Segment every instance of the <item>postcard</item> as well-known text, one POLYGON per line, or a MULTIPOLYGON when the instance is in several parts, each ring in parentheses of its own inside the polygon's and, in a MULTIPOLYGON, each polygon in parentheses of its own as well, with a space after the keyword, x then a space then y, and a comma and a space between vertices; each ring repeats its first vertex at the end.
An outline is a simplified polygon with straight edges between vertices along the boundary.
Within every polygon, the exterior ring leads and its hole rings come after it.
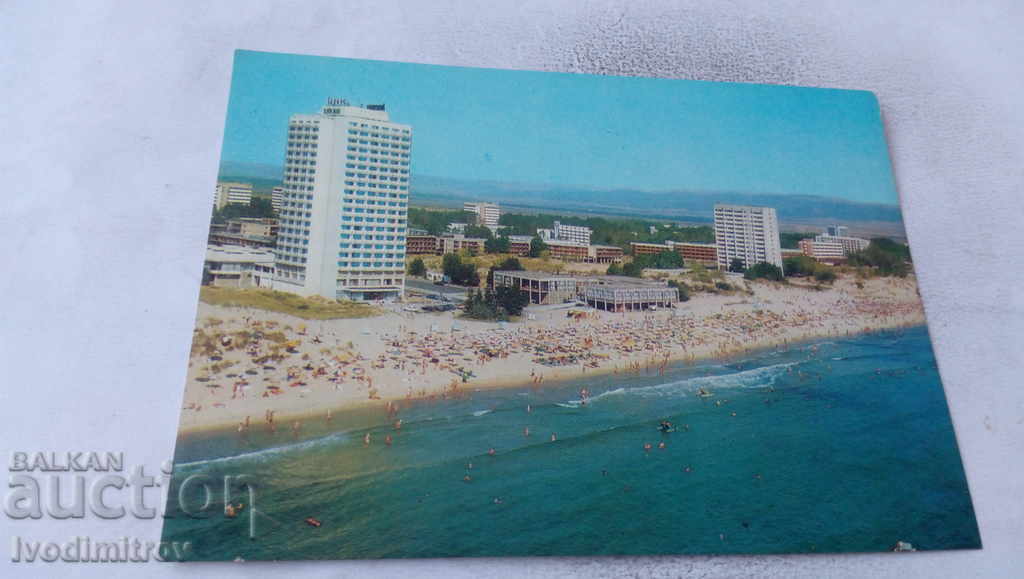
POLYGON ((219 174, 210 178, 210 223, 163 537, 191 543, 194 560, 249 560, 855 552, 980 548, 979 532, 923 310, 876 97, 863 91, 463 68, 241 51, 235 56, 219 174))

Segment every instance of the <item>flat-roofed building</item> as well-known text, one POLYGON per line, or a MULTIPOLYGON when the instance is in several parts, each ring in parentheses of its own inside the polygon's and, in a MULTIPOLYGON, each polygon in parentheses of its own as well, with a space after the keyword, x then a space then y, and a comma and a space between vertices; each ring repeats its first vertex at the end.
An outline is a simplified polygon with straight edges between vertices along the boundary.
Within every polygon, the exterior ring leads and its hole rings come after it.
POLYGON ((272 218, 236 218, 227 220, 226 225, 226 232, 246 236, 255 236, 272 237, 277 235, 278 229, 277 220, 272 218))
POLYGON ((715 267, 718 263, 718 254, 716 245, 708 243, 686 242, 671 242, 672 248, 683 256, 684 262, 696 262, 709 267, 715 267))
POLYGON ((871 244, 869 240, 861 238, 845 236, 839 236, 819 235, 815 237, 815 241, 837 243, 843 248, 844 255, 865 250, 871 244))
POLYGON ((271 288, 273 284, 275 257, 273 251, 245 248, 238 246, 208 246, 204 263, 202 284, 218 287, 227 287, 244 289, 251 288, 271 288))
POLYGON ((621 247, 605 245, 590 245, 588 249, 588 257, 586 261, 590 263, 618 263, 622 261, 624 256, 624 252, 621 247))
POLYGON ((233 204, 250 205, 253 192, 253 186, 249 183, 231 182, 218 182, 216 186, 214 200, 214 208, 218 210, 229 204, 233 204))
POLYGON ((550 256, 561 260, 583 262, 587 261, 589 254, 589 246, 576 242, 553 240, 549 240, 546 243, 550 256))
POLYGON ((628 283, 589 284, 584 288, 582 298, 590 306, 600 310, 616 312, 625 312, 646 310, 655 307, 671 307, 679 301, 678 289, 662 284, 656 285, 652 284, 628 283))
POLYGON ((330 98, 317 114, 292 114, 288 121, 280 225, 276 249, 275 289, 306 296, 319 295, 329 299, 345 299, 366 301, 400 299, 404 291, 407 216, 412 126, 392 122, 384 104, 353 106, 346 99, 330 98))
POLYGON ((802 239, 798 243, 801 253, 816 260, 824 262, 837 263, 841 262, 845 260, 845 253, 841 244, 834 241, 827 241, 816 239, 802 239))
POLYGON ((409 235, 406 239, 406 253, 409 255, 432 255, 437 254, 439 245, 437 236, 423 235, 409 235))
POLYGON ((509 235, 509 253, 519 256, 525 256, 529 255, 531 245, 533 237, 526 235, 509 235))
POLYGON ((590 227, 563 224, 558 221, 554 221, 552 232, 553 239, 563 241, 569 241, 589 245, 591 240, 592 231, 590 227))
POLYGON ((482 238, 475 238, 467 237, 461 234, 449 234, 438 237, 438 250, 439 254, 457 253, 464 250, 474 254, 480 254, 484 253, 486 240, 482 238))
POLYGON ((531 304, 556 304, 574 300, 577 295, 577 288, 576 279, 570 276, 560 275, 536 271, 512 271, 500 270, 493 273, 493 287, 515 287, 528 293, 531 304))
POLYGON ((837 225, 829 225, 824 233, 816 236, 812 239, 803 239, 797 244, 803 254, 818 260, 833 263, 838 263, 844 261, 852 253, 865 250, 870 244, 869 240, 845 235, 848 230, 847 226, 837 225))
POLYGON ((475 215, 476 225, 492 228, 497 228, 501 214, 499 205, 497 203, 475 202, 466 202, 464 205, 464 211, 475 215))
POLYGON ((673 251, 673 246, 669 244, 663 244, 639 242, 631 242, 630 244, 632 253, 634 256, 645 255, 656 255, 665 251, 673 251))
POLYGON ((769 207, 717 204, 714 207, 714 223, 716 242, 716 256, 719 268, 723 270, 728 270, 733 260, 738 259, 746 269, 763 262, 783 268, 778 225, 775 208, 769 207))

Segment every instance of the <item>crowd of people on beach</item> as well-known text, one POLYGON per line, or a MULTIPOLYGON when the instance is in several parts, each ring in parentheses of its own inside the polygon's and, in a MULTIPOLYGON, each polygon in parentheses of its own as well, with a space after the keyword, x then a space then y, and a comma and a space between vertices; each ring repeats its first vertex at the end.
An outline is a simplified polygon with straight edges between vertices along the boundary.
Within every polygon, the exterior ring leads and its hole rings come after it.
MULTIPOLYGON (((846 334, 858 331, 897 326, 920 315, 920 302, 843 294, 824 308, 792 298, 782 300, 779 306, 745 303, 700 316, 671 311, 622 313, 595 312, 582 316, 551 315, 547 320, 484 326, 480 329, 429 329, 400 323, 373 333, 364 329, 357 339, 344 341, 327 323, 312 333, 303 325, 283 326, 262 320, 256 314, 232 318, 199 330, 212 345, 193 353, 185 409, 199 414, 205 408, 228 408, 234 401, 261 397, 271 408, 278 397, 309 396, 316 390, 344 393, 346 401, 448 397, 464 395, 465 386, 496 362, 512 359, 515 366, 501 365, 537 388, 544 382, 546 373, 601 369, 614 372, 663 372, 669 361, 725 356, 760 347, 785 344, 796 339, 846 334), (387 392, 382 396, 380 386, 386 384, 387 392)), ((252 427, 248 414, 237 423, 241 432, 252 427)), ((263 422, 276 430, 271 409, 263 422)), ((302 424, 292 423, 291 432, 297 437, 302 424)))

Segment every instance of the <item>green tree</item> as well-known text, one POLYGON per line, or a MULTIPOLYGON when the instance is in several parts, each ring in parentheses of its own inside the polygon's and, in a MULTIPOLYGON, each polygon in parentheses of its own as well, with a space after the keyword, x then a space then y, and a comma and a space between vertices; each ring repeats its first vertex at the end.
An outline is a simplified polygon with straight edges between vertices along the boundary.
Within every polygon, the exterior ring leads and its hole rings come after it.
POLYGON ((529 296, 528 292, 515 287, 502 286, 495 289, 495 305, 502 310, 510 316, 517 316, 521 314, 523 310, 530 302, 529 296))
POLYGON ((493 232, 488 228, 484 226, 474 225, 467 225, 464 233, 466 237, 477 238, 481 238, 487 240, 494 238, 493 232))
POLYGON ((535 258, 541 256, 542 252, 546 250, 547 246, 542 239, 538 236, 534 236, 531 240, 530 245, 529 256, 535 258))
POLYGON ((802 255, 786 258, 783 262, 785 271, 787 276, 800 277, 814 275, 821 264, 809 256, 802 255))
POLYGON ((834 271, 830 268, 822 268, 814 273, 814 279, 820 282, 830 283, 834 282, 837 276, 834 271))
POLYGON ((249 204, 228 204, 220 209, 214 210, 211 222, 218 224, 224 223, 230 219, 241 218, 272 218, 276 216, 270 200, 262 197, 252 197, 249 204))
POLYGON ((408 274, 412 276, 418 277, 422 277, 426 275, 426 269, 425 264, 422 258, 417 257, 409 264, 408 269, 408 274))
POLYGON ((684 282, 672 279, 667 282, 669 286, 677 289, 679 294, 679 298, 681 302, 689 301, 690 297, 690 289, 688 285, 684 282))
POLYGON ((776 265, 765 262, 760 262, 747 269, 744 273, 744 278, 749 280, 760 279, 767 279, 773 281, 783 281, 783 271, 776 265))
POLYGON ((471 262, 463 262, 459 255, 455 254, 446 254, 443 259, 442 264, 443 273, 447 276, 453 284, 472 287, 478 286, 480 282, 479 274, 477 271, 477 266, 471 262))
POLYGON ((793 232, 784 232, 779 234, 781 248, 792 249, 798 248, 799 241, 803 239, 813 239, 816 235, 815 233, 793 232))
POLYGON ((623 275, 623 266, 617 263, 611 263, 606 271, 606 275, 623 275))
POLYGON ((865 266, 874 268, 879 275, 905 277, 910 271, 910 258, 909 247, 898 243, 888 238, 876 238, 871 240, 869 246, 863 251, 851 253, 848 257, 848 264, 855 266, 865 266))
POLYGON ((508 253, 510 250, 510 242, 508 236, 502 236, 489 238, 485 241, 485 251, 488 253, 508 253))

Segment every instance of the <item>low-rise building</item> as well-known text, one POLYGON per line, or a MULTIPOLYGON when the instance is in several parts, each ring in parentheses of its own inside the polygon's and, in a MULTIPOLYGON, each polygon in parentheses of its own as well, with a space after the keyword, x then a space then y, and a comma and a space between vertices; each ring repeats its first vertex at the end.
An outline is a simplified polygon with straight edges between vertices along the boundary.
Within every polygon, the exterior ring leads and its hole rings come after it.
POLYGON ((865 250, 870 244, 869 240, 845 235, 834 235, 830 233, 846 233, 847 227, 838 225, 833 225, 828 227, 825 234, 818 235, 812 239, 803 239, 797 242, 802 254, 823 262, 838 263, 845 261, 849 254, 865 250))
POLYGON ((535 271, 510 271, 500 270, 493 272, 493 287, 501 286, 518 288, 528 293, 531 304, 557 304, 575 300, 577 295, 577 285, 574 277, 535 271))
POLYGON ((509 253, 519 256, 525 256, 529 255, 531 245, 533 237, 525 235, 509 235, 509 253))
POLYGON ((427 235, 408 235, 406 239, 406 255, 435 255, 438 251, 438 237, 427 235))
POLYGON ((588 249, 588 256, 586 261, 589 263, 618 263, 623 260, 624 252, 621 247, 605 245, 590 245, 588 249))
POLYGON ((672 248, 681 255, 686 263, 692 262, 696 262, 708 267, 717 267, 718 261, 717 245, 710 243, 684 242, 672 242, 672 248))
POLYGON ((278 231, 277 220, 270 218, 236 218, 221 224, 212 224, 209 231, 208 244, 216 246, 234 246, 269 249, 274 248, 278 231))
POLYGON ((589 255, 589 246, 581 243, 575 242, 555 240, 550 240, 546 242, 548 252, 551 257, 567 261, 585 262, 589 255))
POLYGON ((585 276, 578 277, 534 271, 494 271, 493 286, 516 287, 528 293, 532 304, 556 304, 580 300, 597 309, 615 312, 641 311, 657 307, 671 307, 679 301, 678 289, 661 282, 622 276, 585 276))
POLYGON ((673 246, 668 243, 664 244, 640 242, 631 242, 630 244, 632 253, 634 256, 647 255, 656 255, 665 251, 673 251, 673 246))
POLYGON ((486 240, 482 238, 475 238, 467 237, 461 234, 446 234, 438 236, 406 236, 406 253, 410 255, 443 255, 449 253, 455 253, 465 250, 475 254, 484 253, 486 240))
POLYGON ((621 283, 590 284, 585 287, 582 298, 590 306, 600 310, 616 312, 625 312, 646 310, 655 307, 671 307, 679 301, 678 289, 662 284, 621 283))
POLYGON ((631 242, 631 249, 634 256, 646 255, 656 255, 665 251, 675 251, 681 255, 686 263, 697 262, 707 267, 717 267, 717 251, 716 244, 691 242, 680 242, 669 240, 664 243, 631 242))
POLYGON ((248 288, 272 288, 276 256, 270 251, 232 246, 208 246, 204 263, 203 276, 203 284, 217 287, 248 288))

